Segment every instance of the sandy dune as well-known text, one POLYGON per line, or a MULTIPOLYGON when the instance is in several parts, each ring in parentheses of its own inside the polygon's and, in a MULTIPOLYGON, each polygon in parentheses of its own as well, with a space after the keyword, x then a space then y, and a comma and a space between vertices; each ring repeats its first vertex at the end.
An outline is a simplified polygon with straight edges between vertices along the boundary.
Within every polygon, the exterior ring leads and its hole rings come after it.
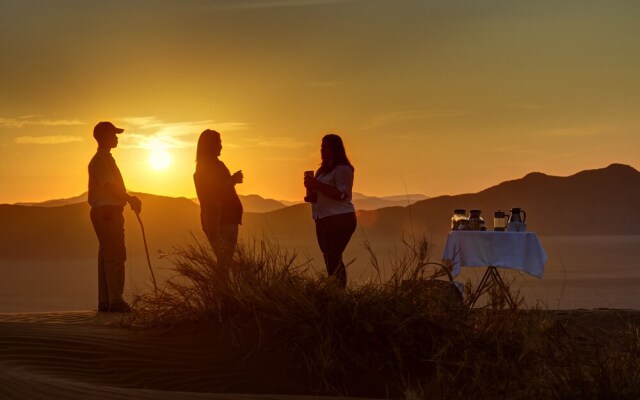
MULTIPOLYGON (((298 366, 292 364, 280 353, 268 350, 268 346, 259 343, 258 336, 235 338, 235 342, 212 326, 196 326, 166 330, 135 330, 122 327, 123 315, 101 314, 91 311, 68 312, 0 314, 0 399, 67 399, 320 399, 324 397, 313 396, 312 387, 316 387, 298 366)), ((569 334, 577 340, 588 342, 607 342, 630 325, 640 325, 640 311, 626 310, 596 309, 590 310, 551 311, 551 315, 561 321, 569 334)))
MULTIPOLYGON (((283 358, 257 348, 253 343, 241 343, 237 346, 230 346, 220 333, 212 335, 215 330, 198 327, 175 329, 168 331, 138 331, 121 328, 122 316, 87 312, 0 314, 0 398, 5 399, 253 399, 302 398, 288 395, 305 393, 305 380, 290 375, 291 368, 283 358), (274 395, 259 395, 251 393, 278 393, 274 395)), ((322 398, 305 395, 304 398, 322 398)))

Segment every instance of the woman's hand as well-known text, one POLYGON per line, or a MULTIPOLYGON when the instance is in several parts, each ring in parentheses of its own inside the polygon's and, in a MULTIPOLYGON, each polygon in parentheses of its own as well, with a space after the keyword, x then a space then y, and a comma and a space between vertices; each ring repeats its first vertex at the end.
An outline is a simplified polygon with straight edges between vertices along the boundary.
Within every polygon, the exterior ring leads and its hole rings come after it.
POLYGON ((342 192, 335 187, 321 182, 313 177, 305 177, 304 182, 305 186, 308 190, 316 192, 320 192, 331 198, 338 200, 343 200, 344 197, 342 192))
POLYGON ((243 183, 243 175, 242 170, 239 170, 232 175, 232 182, 235 184, 239 184, 243 183))
POLYGON ((305 188, 310 189, 317 189, 319 185, 318 186, 319 182, 313 177, 309 176, 305 176, 304 179, 304 184, 305 188))

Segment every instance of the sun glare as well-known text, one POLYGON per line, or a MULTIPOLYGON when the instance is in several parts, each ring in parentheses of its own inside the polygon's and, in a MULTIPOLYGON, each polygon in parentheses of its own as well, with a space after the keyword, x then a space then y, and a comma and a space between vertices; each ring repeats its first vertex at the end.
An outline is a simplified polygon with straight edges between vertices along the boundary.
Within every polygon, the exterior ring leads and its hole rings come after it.
POLYGON ((154 170, 161 171, 167 169, 171 163, 171 156, 167 150, 161 149, 151 149, 149 155, 148 160, 150 165, 154 170))

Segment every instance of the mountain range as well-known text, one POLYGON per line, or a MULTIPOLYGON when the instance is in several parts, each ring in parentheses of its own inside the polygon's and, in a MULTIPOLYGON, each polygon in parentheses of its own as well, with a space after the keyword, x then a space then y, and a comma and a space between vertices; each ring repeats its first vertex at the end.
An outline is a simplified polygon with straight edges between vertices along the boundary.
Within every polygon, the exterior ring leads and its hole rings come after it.
MULTIPOLYGON (((286 207, 287 205, 283 202, 271 199, 267 199, 255 194, 249 195, 239 195, 245 211, 260 213, 267 212, 286 207)), ((81 203, 86 203, 88 194, 85 192, 80 195, 68 198, 48 200, 41 202, 22 202, 16 203, 13 205, 24 206, 56 207, 81 203)), ((191 200, 198 204, 198 198, 192 198, 191 200)))
MULTIPOLYGON (((406 206, 428 198, 427 196, 420 194, 397 195, 380 197, 370 196, 361 193, 353 192, 353 205, 359 210, 369 210, 387 207, 398 206, 406 206)), ((239 196, 245 212, 258 213, 264 213, 273 211, 293 205, 303 203, 283 200, 276 200, 262 197, 256 194, 240 195, 239 196)), ((56 207, 87 202, 87 191, 79 195, 68 198, 47 200, 42 202, 24 202, 16 203, 13 205, 25 206, 56 207)), ((191 200, 198 204, 198 198, 192 198, 191 200)))
MULTIPOLYGON (((570 235, 640 235, 640 172, 627 165, 613 164, 605 168, 583 171, 567 177, 552 176, 535 172, 518 179, 500 183, 477 193, 435 197, 421 200, 409 205, 358 211, 358 230, 356 235, 372 240, 401 237, 410 234, 444 237, 448 231, 453 208, 481 209, 487 222, 488 229, 492 229, 493 211, 520 207, 526 211, 528 230, 547 236, 570 235)), ((0 220, 4 224, 0 234, 0 259, 57 259, 95 257, 97 243, 88 217, 89 207, 85 201, 78 202, 77 198, 52 201, 37 205, 0 205, 0 220)), ((138 194, 143 202, 142 216, 152 252, 169 251, 175 246, 190 240, 191 233, 200 234, 199 206, 190 199, 138 194)), ((262 213, 246 212, 243 221, 243 235, 257 237, 265 236, 287 243, 302 244, 314 244, 315 236, 309 204, 297 204, 262 213)), ((133 213, 127 209, 125 213, 127 239, 139 242, 140 229, 133 213)))
POLYGON ((530 173, 519 179, 504 182, 479 192, 452 196, 441 196, 418 202, 403 209, 396 208, 361 212, 359 218, 363 226, 370 225, 376 230, 381 230, 387 233, 405 231, 411 228, 419 232, 424 231, 439 234, 445 233, 450 227, 449 221, 453 210, 457 208, 482 210, 489 229, 492 229, 493 212, 500 209, 507 211, 515 207, 523 208, 529 216, 526 222, 529 230, 546 236, 567 235, 640 235, 640 172, 628 165, 612 164, 605 168, 583 171, 567 177, 552 176, 537 172, 530 173))

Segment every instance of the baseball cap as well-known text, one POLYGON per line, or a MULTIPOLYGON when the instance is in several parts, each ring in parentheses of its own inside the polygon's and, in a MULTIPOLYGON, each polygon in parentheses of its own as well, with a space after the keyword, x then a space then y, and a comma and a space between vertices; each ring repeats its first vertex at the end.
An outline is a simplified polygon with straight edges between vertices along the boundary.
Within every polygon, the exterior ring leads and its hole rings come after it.
POLYGON ((94 137, 97 137, 103 134, 114 133, 119 134, 125 131, 123 130, 125 129, 118 128, 113 125, 113 123, 105 121, 101 121, 94 127, 93 134, 94 137))

